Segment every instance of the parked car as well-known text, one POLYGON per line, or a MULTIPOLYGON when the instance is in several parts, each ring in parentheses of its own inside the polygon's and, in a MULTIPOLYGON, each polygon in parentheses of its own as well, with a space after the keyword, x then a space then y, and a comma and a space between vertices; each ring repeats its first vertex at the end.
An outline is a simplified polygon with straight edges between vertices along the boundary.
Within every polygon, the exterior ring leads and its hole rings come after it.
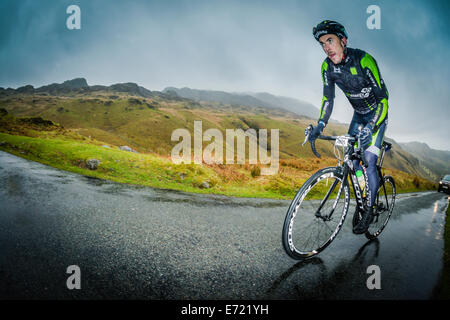
POLYGON ((445 175, 441 180, 439 183, 438 190, 438 192, 443 192, 450 193, 450 175, 445 175))

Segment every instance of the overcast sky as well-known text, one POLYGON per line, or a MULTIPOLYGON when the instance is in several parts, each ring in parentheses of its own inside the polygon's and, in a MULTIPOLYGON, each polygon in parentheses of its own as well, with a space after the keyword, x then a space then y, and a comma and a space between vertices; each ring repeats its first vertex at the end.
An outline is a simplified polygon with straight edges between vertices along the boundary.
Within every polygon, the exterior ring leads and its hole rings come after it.
MULTIPOLYGON (((249 91, 270 93, 302 99, 320 107, 322 92, 320 68, 325 55, 311 34, 312 26, 325 19, 336 20, 345 25, 349 35, 349 47, 363 49, 375 57, 390 94, 388 136, 400 142, 415 141, 425 142, 433 148, 450 150, 449 129, 449 66, 447 56, 450 51, 449 23, 450 11, 449 1, 362 1, 317 0, 313 1, 256 1, 210 0, 172 1, 42 0, 0 0, 0 87, 18 87, 29 83, 36 87, 77 77, 85 77, 90 85, 108 85, 120 82, 135 82, 151 90, 162 90, 168 86, 241 92, 249 91), (66 26, 67 6, 77 4, 81 10, 81 30, 69 30, 66 26), (366 22, 370 15, 366 11, 369 5, 378 5, 381 10, 381 30, 367 29, 366 22)), ((354 110, 338 88, 332 118, 349 123, 354 110)))

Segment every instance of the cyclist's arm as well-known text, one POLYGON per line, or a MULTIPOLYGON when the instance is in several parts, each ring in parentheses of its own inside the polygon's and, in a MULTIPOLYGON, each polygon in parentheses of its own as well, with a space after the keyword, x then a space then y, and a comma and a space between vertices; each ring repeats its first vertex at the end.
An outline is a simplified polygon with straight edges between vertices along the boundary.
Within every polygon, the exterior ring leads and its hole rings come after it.
POLYGON ((370 121, 374 127, 374 131, 377 131, 378 127, 383 123, 387 116, 389 106, 388 103, 388 98, 389 96, 388 91, 382 78, 377 64, 374 58, 370 54, 366 53, 361 60, 361 64, 364 74, 367 75, 371 82, 373 91, 377 100, 377 106, 375 114, 371 121, 370 121))
POLYGON ((325 60, 322 65, 321 72, 323 83, 323 96, 320 110, 320 114, 318 122, 322 121, 326 125, 331 115, 333 109, 335 93, 335 86, 334 82, 331 78, 328 71, 328 65, 325 60))

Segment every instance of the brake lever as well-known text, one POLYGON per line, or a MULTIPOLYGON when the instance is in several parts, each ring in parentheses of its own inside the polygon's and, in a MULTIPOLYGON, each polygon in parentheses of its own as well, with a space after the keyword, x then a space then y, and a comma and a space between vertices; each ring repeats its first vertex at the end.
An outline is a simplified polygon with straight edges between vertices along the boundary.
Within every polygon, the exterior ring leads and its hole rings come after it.
POLYGON ((303 143, 302 142, 302 147, 309 141, 309 137, 311 133, 313 128, 312 125, 309 125, 305 130, 305 139, 303 143))
POLYGON ((309 133, 308 136, 307 134, 303 143, 302 142, 302 147, 308 142, 309 138, 309 133))

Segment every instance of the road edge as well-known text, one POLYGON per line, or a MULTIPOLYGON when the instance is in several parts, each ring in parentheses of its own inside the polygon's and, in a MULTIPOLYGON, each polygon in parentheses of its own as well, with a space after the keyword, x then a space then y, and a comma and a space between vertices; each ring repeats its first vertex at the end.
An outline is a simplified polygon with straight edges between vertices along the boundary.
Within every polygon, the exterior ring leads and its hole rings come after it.
POLYGON ((443 267, 438 285, 435 289, 433 295, 432 299, 443 300, 450 300, 450 195, 447 198, 447 208, 445 214, 446 214, 444 232, 444 242, 443 263, 443 267))

